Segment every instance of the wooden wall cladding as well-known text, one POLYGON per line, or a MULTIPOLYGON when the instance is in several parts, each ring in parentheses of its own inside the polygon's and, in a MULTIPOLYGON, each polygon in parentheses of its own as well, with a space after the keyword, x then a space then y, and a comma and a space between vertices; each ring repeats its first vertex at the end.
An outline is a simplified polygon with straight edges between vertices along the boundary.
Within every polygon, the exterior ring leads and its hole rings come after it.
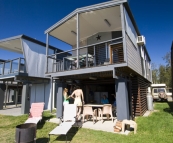
POLYGON ((148 82, 143 78, 139 76, 135 76, 137 77, 133 77, 131 78, 132 84, 131 92, 132 94, 132 105, 133 117, 138 116, 142 116, 147 110, 147 91, 149 86, 149 82, 148 82))

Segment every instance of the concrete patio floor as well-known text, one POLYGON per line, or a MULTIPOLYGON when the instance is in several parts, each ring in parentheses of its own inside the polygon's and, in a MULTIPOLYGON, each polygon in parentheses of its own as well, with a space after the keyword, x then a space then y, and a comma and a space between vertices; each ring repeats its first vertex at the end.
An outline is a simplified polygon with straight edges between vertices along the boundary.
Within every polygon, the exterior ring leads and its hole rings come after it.
MULTIPOLYGON (((111 119, 107 120, 105 116, 104 122, 102 124, 102 121, 97 121, 97 122, 93 124, 93 121, 91 120, 85 121, 84 123, 80 122, 77 123, 73 126, 80 126, 82 128, 90 129, 99 131, 103 131, 112 133, 116 133, 114 131, 113 125, 114 126, 117 120, 114 116, 114 121, 113 123, 111 119)), ((51 122, 59 124, 60 122, 60 120, 56 118, 52 118, 54 119, 51 119, 47 122, 51 122)), ((120 132, 116 134, 122 134, 127 135, 131 132, 127 130, 124 131, 126 132, 120 132)))
POLYGON ((0 114, 3 115, 17 116, 23 115, 21 113, 21 105, 18 105, 17 107, 14 105, 8 105, 7 107, 1 110, 0 109, 0 114))

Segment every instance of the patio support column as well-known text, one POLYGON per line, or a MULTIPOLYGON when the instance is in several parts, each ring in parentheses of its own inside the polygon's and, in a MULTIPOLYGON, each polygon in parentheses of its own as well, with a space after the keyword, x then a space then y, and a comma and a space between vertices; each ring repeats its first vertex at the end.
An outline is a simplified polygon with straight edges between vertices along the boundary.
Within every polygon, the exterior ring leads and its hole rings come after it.
POLYGON ((56 108, 56 117, 59 118, 63 116, 63 90, 65 86, 66 85, 59 80, 58 79, 56 83, 58 84, 56 84, 57 88, 56 99, 56 105, 57 103, 56 108))
POLYGON ((77 60, 77 70, 79 67, 79 38, 80 34, 79 36, 80 31, 79 26, 79 14, 78 12, 76 16, 77 18, 76 26, 77 34, 76 44, 77 42, 76 46, 77 45, 76 49, 77 51, 76 50, 77 60))
POLYGON ((127 54, 126 41, 125 27, 124 13, 124 8, 122 3, 120 6, 121 20, 122 30, 123 44, 123 49, 124 57, 124 61, 127 62, 127 54))
POLYGON ((53 91, 54 93, 53 88, 53 78, 51 76, 50 80, 51 79, 50 81, 51 83, 50 87, 51 91, 51 95, 50 93, 51 96, 50 102, 51 100, 50 110, 51 114, 53 110, 53 91))
POLYGON ((4 100, 5 90, 5 84, 0 84, 0 110, 3 109, 4 100))
POLYGON ((128 92, 127 83, 126 79, 120 78, 116 79, 115 78, 115 83, 116 83, 115 87, 116 91, 116 98, 117 118, 119 120, 130 119, 129 112, 128 92))
POLYGON ((53 89, 52 93, 53 91, 52 96, 53 94, 52 99, 52 107, 54 110, 55 106, 55 88, 56 82, 57 81, 53 80, 52 90, 53 89))
POLYGON ((8 82, 7 80, 6 86, 5 99, 5 107, 6 109, 7 98, 8 94, 7 96, 8 92, 8 82))
POLYGON ((30 89, 28 88, 30 88, 28 83, 24 83, 22 91, 22 99, 21 110, 21 114, 25 114, 29 113, 30 107, 30 89))
POLYGON ((48 57, 47 57, 49 53, 48 54, 49 48, 49 34, 47 32, 46 37, 46 74, 48 71, 48 57))
POLYGON ((18 99, 18 95, 19 93, 18 82, 17 84, 17 89, 15 99, 15 104, 17 108, 18 99))

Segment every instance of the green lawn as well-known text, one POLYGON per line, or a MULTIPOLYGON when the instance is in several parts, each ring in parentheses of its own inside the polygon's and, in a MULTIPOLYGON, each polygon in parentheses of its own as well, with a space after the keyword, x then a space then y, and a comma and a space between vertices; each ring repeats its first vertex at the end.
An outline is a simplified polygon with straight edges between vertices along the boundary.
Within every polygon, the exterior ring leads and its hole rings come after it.
MULTIPOLYGON (((155 110, 159 110, 157 112, 153 112, 149 117, 137 117, 136 121, 138 125, 137 134, 130 133, 128 136, 99 131, 90 130, 88 129, 84 129, 80 128, 77 132, 78 133, 74 134, 74 129, 72 129, 68 135, 68 140, 72 143, 173 143, 173 102, 170 102, 166 103, 155 103, 155 110)), ((0 143, 13 143, 14 141, 15 129, 16 125, 21 124, 27 119, 27 115, 19 116, 18 117, 6 116, 0 115, 0 143)), ((39 123, 37 128, 37 143, 47 143, 48 139, 48 134, 55 126, 56 128, 56 124, 52 123, 45 122, 48 118, 53 118, 54 116, 50 114, 50 112, 46 111, 48 112, 44 112, 42 123, 39 123)), ((51 143, 54 143, 65 142, 65 137, 63 136, 51 136, 51 143)))

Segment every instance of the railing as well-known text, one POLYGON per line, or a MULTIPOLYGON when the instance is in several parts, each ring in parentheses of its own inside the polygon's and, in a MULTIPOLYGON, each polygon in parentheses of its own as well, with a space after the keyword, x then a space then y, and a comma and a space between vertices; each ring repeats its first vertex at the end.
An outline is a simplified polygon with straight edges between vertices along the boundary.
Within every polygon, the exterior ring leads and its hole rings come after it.
POLYGON ((78 53, 79 53, 77 58, 77 49, 72 49, 64 52, 60 52, 52 55, 48 55, 47 58, 47 68, 46 73, 59 72, 63 71, 74 70, 78 69, 85 68, 100 66, 104 66, 104 65, 120 63, 124 62, 123 46, 119 46, 122 45, 122 37, 119 38, 113 39, 95 44, 90 45, 81 47, 79 48, 78 53), (117 47, 116 49, 116 45, 118 45, 117 47))
POLYGON ((25 60, 24 58, 15 58, 17 59, 9 60, 8 60, 4 62, 0 62, 0 75, 6 75, 14 73, 26 73, 25 60))

